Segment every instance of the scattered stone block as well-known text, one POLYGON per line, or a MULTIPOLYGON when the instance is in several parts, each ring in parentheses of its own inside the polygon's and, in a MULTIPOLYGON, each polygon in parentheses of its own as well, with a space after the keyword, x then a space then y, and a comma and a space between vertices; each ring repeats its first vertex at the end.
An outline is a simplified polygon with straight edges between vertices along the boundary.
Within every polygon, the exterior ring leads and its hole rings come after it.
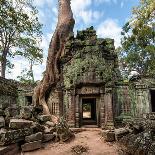
POLYGON ((50 128, 46 126, 44 126, 45 128, 44 133, 46 134, 47 133, 51 133, 51 128, 50 128))
POLYGON ((116 141, 119 141, 120 139, 121 138, 129 133, 129 132, 130 131, 125 128, 118 128, 120 129, 115 129, 115 137, 116 141))
POLYGON ((38 115, 38 117, 37 117, 39 121, 44 122, 44 123, 48 121, 51 121, 51 116, 49 115, 38 115))
POLYGON ((17 142, 23 141, 25 138, 23 137, 33 134, 33 129, 29 128, 23 128, 25 129, 11 130, 8 131, 4 129, 2 130, 0 130, 0 146, 2 146, 16 143, 17 142))
POLYGON ((7 108, 6 108, 4 112, 6 117, 17 117, 15 116, 19 115, 19 108, 17 107, 9 107, 7 108))
POLYGON ((23 120, 25 119, 10 119, 9 127, 12 129, 16 129, 29 128, 32 126, 33 121, 23 120))
POLYGON ((105 140, 107 142, 111 142, 115 141, 115 132, 113 131, 107 130, 103 130, 102 132, 102 136, 105 140))
POLYGON ((44 124, 47 125, 49 127, 54 127, 55 125, 56 124, 50 121, 48 121, 44 124))
POLYGON ((19 149, 20 149, 18 145, 17 144, 13 144, 11 145, 0 147, 0 155, 15 155, 19 153, 19 149))
POLYGON ((43 137, 43 142, 48 142, 54 139, 55 137, 55 135, 53 134, 44 134, 43 137))
POLYGON ((40 132, 44 132, 45 128, 44 126, 39 124, 40 123, 33 122, 32 126, 30 127, 33 129, 34 133, 40 132))
POLYGON ((32 113, 33 107, 31 106, 25 106, 21 108, 20 113, 20 118, 25 119, 30 119, 32 117, 32 113))
POLYGON ((42 146, 41 140, 39 141, 37 141, 26 143, 25 144, 21 146, 22 151, 25 152, 32 151, 38 149, 40 149, 42 146))
POLYGON ((26 142, 30 142, 42 140, 42 132, 38 132, 38 133, 30 135, 31 136, 26 136, 25 139, 26 142))
POLYGON ((3 116, 0 116, 0 128, 4 127, 5 125, 5 121, 3 116))

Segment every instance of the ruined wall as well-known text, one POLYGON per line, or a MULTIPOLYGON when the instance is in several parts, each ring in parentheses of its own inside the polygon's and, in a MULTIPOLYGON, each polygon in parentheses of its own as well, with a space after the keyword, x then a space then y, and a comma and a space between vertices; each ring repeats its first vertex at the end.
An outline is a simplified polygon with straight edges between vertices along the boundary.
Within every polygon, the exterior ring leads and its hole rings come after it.
POLYGON ((2 78, 1 76, 0 78, 0 109, 5 109, 7 107, 11 106, 16 105, 17 101, 17 97, 18 95, 17 90, 17 86, 15 81, 2 78))
POLYGON ((141 78, 141 79, 134 81, 130 81, 129 83, 123 84, 125 83, 117 84, 115 87, 113 102, 114 104, 114 116, 117 122, 118 119, 127 120, 131 118, 132 117, 142 117, 144 114, 152 112, 151 105, 155 103, 151 103, 151 96, 150 92, 151 90, 155 90, 155 80, 153 79, 145 78, 141 78))
POLYGON ((18 105, 22 106, 26 106, 32 104, 32 102, 33 90, 36 85, 37 84, 26 84, 17 82, 18 92, 18 97, 17 101, 18 105))

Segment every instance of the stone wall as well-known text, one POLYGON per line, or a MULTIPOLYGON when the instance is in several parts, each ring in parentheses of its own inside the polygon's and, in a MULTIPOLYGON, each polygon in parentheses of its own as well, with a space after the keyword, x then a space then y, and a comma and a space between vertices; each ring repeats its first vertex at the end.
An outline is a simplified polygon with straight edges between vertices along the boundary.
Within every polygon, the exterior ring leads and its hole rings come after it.
POLYGON ((151 106, 152 102, 151 104, 151 95, 150 91, 153 90, 155 90, 155 80, 153 79, 145 78, 141 78, 141 79, 134 81, 130 81, 129 83, 123 84, 125 83, 117 84, 114 89, 114 95, 113 102, 114 116, 117 123, 117 120, 124 120, 126 121, 132 118, 133 117, 137 117, 141 118, 143 115, 144 114, 152 112, 151 106))
POLYGON ((17 86, 15 81, 13 80, 3 79, 5 78, 0 77, 0 107, 1 109, 5 109, 5 108, 16 104, 18 94, 17 91, 17 86))

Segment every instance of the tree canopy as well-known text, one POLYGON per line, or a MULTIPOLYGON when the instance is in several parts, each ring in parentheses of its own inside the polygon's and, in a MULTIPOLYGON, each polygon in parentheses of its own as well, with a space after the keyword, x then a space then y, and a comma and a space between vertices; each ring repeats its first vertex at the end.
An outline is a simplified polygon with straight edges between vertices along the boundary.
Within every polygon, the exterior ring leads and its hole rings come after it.
POLYGON ((140 5, 134 8, 133 7, 132 18, 124 25, 122 33, 123 38, 122 39, 122 45, 123 49, 122 56, 127 65, 130 70, 135 69, 142 75, 147 76, 155 76, 155 18, 154 20, 155 12, 155 4, 154 0, 140 0, 140 5))
POLYGON ((36 9, 33 5, 32 6, 33 2, 32 0, 0 0, 0 52, 1 72, 1 77, 5 77, 6 66, 10 67, 14 67, 13 66, 9 60, 14 57, 18 55, 19 55, 27 59, 31 64, 32 60, 34 62, 41 62, 43 57, 42 53, 42 49, 39 48, 39 44, 41 40, 42 31, 41 33, 41 31, 42 25, 39 23, 37 15, 38 11, 36 9))

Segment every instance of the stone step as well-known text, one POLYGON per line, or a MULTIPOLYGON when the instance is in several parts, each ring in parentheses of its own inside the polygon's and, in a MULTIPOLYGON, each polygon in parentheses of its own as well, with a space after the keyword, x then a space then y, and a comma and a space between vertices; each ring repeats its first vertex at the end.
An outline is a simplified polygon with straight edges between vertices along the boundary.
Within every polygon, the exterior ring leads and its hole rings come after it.
POLYGON ((77 132, 88 131, 101 131, 103 129, 99 128, 87 128, 83 127, 81 128, 70 128, 73 132, 77 132))

